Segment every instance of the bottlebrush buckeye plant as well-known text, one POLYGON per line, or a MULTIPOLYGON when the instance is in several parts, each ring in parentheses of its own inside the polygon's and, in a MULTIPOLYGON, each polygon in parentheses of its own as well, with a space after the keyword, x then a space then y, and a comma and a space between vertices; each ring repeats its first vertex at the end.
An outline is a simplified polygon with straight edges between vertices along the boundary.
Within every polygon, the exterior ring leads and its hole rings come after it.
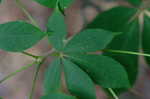
POLYGON ((148 42, 150 41, 150 14, 149 9, 143 1, 139 0, 127 0, 133 6, 129 7, 123 6, 118 6, 108 10, 101 13, 89 24, 78 33, 70 38, 67 38, 67 27, 65 23, 65 9, 69 7, 74 1, 72 0, 34 0, 38 3, 49 8, 53 8, 54 10, 47 23, 47 31, 42 31, 38 24, 27 11, 24 7, 20 0, 16 0, 17 4, 27 16, 31 22, 20 21, 16 21, 0 24, 0 49, 11 52, 18 52, 29 56, 34 58, 35 60, 33 63, 21 68, 15 72, 11 73, 0 81, 2 83, 15 75, 20 72, 36 64, 37 66, 35 76, 33 82, 32 89, 29 96, 29 99, 34 99, 33 94, 36 82, 36 79, 41 66, 44 62, 48 56, 54 56, 54 58, 47 69, 46 69, 44 78, 43 85, 44 92, 40 99, 96 99, 96 94, 95 85, 99 85, 108 93, 111 98, 118 99, 118 95, 123 92, 129 90, 134 84, 136 80, 138 72, 138 56, 140 55, 144 56, 148 64, 150 63, 150 46, 148 42), (54 48, 46 55, 40 56, 29 53, 24 51, 32 47, 42 39, 45 37, 47 37, 49 44, 54 48), (66 84, 68 92, 67 93, 63 92, 62 87, 62 73, 64 73, 64 77, 66 84), (143 49, 144 53, 140 53, 138 49, 143 49), (96 53, 97 52, 102 52, 102 54, 96 53))

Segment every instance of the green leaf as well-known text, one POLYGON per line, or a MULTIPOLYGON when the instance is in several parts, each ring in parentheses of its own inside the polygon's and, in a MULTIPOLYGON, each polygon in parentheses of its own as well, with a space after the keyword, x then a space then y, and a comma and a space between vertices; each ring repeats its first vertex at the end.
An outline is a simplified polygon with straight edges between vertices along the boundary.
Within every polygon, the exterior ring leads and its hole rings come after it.
POLYGON ((129 3, 135 6, 140 6, 142 4, 142 0, 127 0, 129 3))
POLYGON ((39 99, 77 99, 75 97, 71 96, 61 93, 51 93, 51 94, 44 96, 43 96, 39 99))
MULTIPOLYGON (((122 32, 122 34, 115 37, 112 42, 108 45, 108 49, 122 50, 133 51, 137 52, 139 49, 139 28, 137 19, 135 17, 136 12, 137 14, 137 9, 131 8, 122 7, 120 6, 121 7, 116 7, 111 9, 107 11, 105 11, 101 14, 99 14, 93 22, 86 27, 89 28, 100 28, 109 30, 115 32, 122 32)), ((137 76, 138 64, 138 56, 131 55, 119 54, 115 54, 109 53, 106 55, 109 55, 116 59, 118 61, 124 66, 128 73, 130 82, 132 85, 135 81, 137 76)))
POLYGON ((59 92, 61 87, 61 68, 62 70, 61 66, 61 62, 59 58, 57 59, 55 59, 48 68, 45 73, 44 84, 44 92, 45 94, 49 94, 53 92, 59 92))
POLYGON ((68 54, 70 55, 69 58, 70 58, 75 62, 79 64, 81 68, 83 68, 93 79, 96 83, 105 88, 125 88, 130 86, 129 83, 127 74, 125 70, 121 64, 109 57, 100 55, 94 55, 78 54, 68 54))
POLYGON ((73 0, 59 0, 59 2, 61 6, 61 7, 66 8, 67 8, 75 1, 73 0))
POLYGON ((61 12, 57 10, 56 9, 50 18, 48 22, 47 28, 48 26, 48 32, 53 32, 53 34, 49 36, 49 40, 53 47, 58 50, 62 50, 62 49, 64 46, 64 41, 67 34, 67 26, 66 26, 64 17, 61 13, 61 12))
POLYGON ((60 7, 67 8, 72 4, 74 0, 34 0, 40 4, 49 8, 56 8, 56 7, 58 3, 62 6, 60 7))
POLYGON ((87 27, 88 28, 97 28, 109 30, 115 32, 122 32, 123 27, 124 29, 124 25, 126 25, 133 17, 137 11, 137 9, 132 8, 128 8, 121 6, 117 7, 116 7, 109 10, 105 11, 97 16, 87 27))
POLYGON ((50 8, 55 8, 58 0, 33 0, 35 1, 42 5, 47 7, 50 8))
MULTIPOLYGON (((108 46, 107 48, 109 49, 120 50, 129 51, 138 52, 139 50, 139 25, 138 20, 135 20, 130 23, 125 25, 127 26, 122 30, 123 32, 123 33, 115 38, 108 46)), ((107 52, 103 54, 110 56, 122 64, 125 68, 128 73, 129 77, 130 83, 132 86, 135 82, 137 77, 138 69, 138 57, 137 55, 121 54, 111 53, 107 52)))
POLYGON ((41 30, 37 28, 32 25, 22 21, 17 21, 13 22, 9 22, 4 24, 0 24, 0 49, 7 50, 5 51, 19 52, 23 51, 31 47, 41 40, 45 35, 41 30))
MULTIPOLYGON (((145 15, 144 20, 144 24, 142 36, 142 45, 144 53, 150 54, 150 44, 149 46, 150 38, 150 27, 149 29, 150 23, 150 17, 145 15)), ((149 65, 150 63, 150 58, 149 57, 145 57, 146 60, 149 65)))
POLYGON ((110 43, 114 36, 112 32, 107 31, 100 29, 89 29, 82 31, 82 32, 75 35, 66 45, 64 50, 66 51, 64 52, 92 52, 97 51, 103 49, 110 43))
POLYGON ((69 90, 72 94, 77 96, 78 98, 79 99, 96 99, 96 95, 94 83, 93 82, 90 77, 75 64, 68 60, 64 59, 63 61, 65 74, 66 80, 67 85, 69 90))

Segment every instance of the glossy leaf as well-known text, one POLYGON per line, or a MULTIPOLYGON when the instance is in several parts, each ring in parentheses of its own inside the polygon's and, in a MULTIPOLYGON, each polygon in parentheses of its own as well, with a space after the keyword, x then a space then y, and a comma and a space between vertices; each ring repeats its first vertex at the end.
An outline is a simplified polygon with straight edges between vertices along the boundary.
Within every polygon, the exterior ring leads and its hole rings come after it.
POLYGON ((62 49, 64 46, 64 42, 63 42, 65 39, 67 32, 67 28, 65 22, 64 16, 62 15, 60 11, 57 10, 56 9, 50 18, 48 22, 47 28, 48 26, 48 32, 53 32, 53 34, 49 36, 49 40, 53 47, 58 50, 62 50, 62 49))
POLYGON ((77 54, 70 54, 69 58, 70 58, 75 62, 79 64, 81 68, 83 68, 92 78, 96 83, 105 88, 126 88, 130 86, 127 74, 125 70, 121 64, 109 57, 100 55, 93 55, 77 54))
POLYGON ((115 7, 109 10, 103 12, 96 17, 87 27, 88 28, 99 28, 109 30, 115 32, 122 32, 123 27, 124 29, 124 25, 126 25, 133 17, 137 11, 137 10, 133 8, 129 8, 121 6, 117 7, 115 7))
POLYGON ((57 92, 60 91, 61 85, 61 64, 60 59, 55 59, 57 60, 54 60, 48 68, 45 73, 44 84, 44 92, 45 94, 49 94, 53 92, 57 92))
POLYGON ((71 96, 61 93, 51 93, 51 94, 44 96, 43 96, 39 99, 77 99, 75 97, 71 96))
POLYGON ((128 2, 135 6, 140 6, 142 4, 142 0, 127 0, 128 2))
POLYGON ((92 52, 103 49, 110 43, 113 38, 114 37, 115 33, 114 34, 111 32, 99 29, 87 29, 89 30, 85 30, 77 34, 66 44, 65 49, 66 52, 92 52))
MULTIPOLYGON (((144 26, 142 36, 142 41, 143 49, 144 53, 150 54, 150 46, 148 42, 150 42, 150 27, 149 29, 150 23, 150 17, 145 15, 144 20, 144 26)), ((145 57, 148 63, 149 65, 150 63, 150 58, 149 57, 145 57)))
POLYGON ((32 25, 22 21, 17 21, 13 22, 9 22, 4 24, 0 24, 0 49, 8 51, 16 52, 20 52, 25 50, 33 46, 42 39, 45 35, 42 31, 37 28, 32 25))
MULTIPOLYGON (((112 39, 114 40, 109 44, 108 49, 121 50, 137 52, 139 51, 139 25, 138 20, 135 20, 130 23, 125 25, 127 26, 122 30, 123 32, 123 33, 115 38, 116 39, 112 39)), ((132 86, 135 82, 137 77, 138 69, 138 56, 136 55, 123 54, 111 53, 107 52, 109 53, 104 53, 104 54, 112 57, 121 63, 125 68, 128 73, 129 77, 130 83, 132 86)))
POLYGON ((87 74, 75 64, 68 60, 64 59, 63 61, 65 74, 66 82, 69 90, 72 94, 77 96, 78 98, 79 99, 96 99, 96 95, 95 88, 93 81, 92 82, 91 78, 89 78, 88 74, 87 74))

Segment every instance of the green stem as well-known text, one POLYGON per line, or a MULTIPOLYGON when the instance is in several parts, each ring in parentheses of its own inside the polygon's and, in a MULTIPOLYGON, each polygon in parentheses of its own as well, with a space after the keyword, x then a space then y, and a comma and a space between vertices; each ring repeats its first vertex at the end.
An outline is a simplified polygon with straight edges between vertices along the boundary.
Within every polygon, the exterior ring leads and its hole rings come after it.
POLYGON ((32 64, 28 64, 27 66, 22 67, 16 71, 11 73, 1 80, 0 79, 0 83, 2 83, 7 80, 11 78, 16 75, 16 74, 25 70, 37 63, 37 61, 33 62, 32 64))
POLYGON ((115 53, 125 54, 136 55, 143 56, 150 57, 150 54, 142 53, 129 51, 119 50, 105 49, 107 50, 103 50, 103 51, 115 53))
POLYGON ((20 52, 23 54, 31 57, 35 59, 42 58, 42 56, 37 56, 27 52, 20 52))
POLYGON ((114 89, 108 88, 108 90, 112 95, 114 99, 119 99, 119 98, 113 90, 114 89))
POLYGON ((26 9, 23 4, 22 4, 20 0, 16 0, 16 3, 18 7, 22 10, 31 22, 33 25, 39 28, 40 28, 36 21, 34 19, 26 9))
POLYGON ((33 99, 33 96, 36 85, 36 83, 39 73, 40 69, 46 58, 44 58, 38 65, 35 72, 34 78, 32 82, 32 88, 29 95, 29 99, 33 99))

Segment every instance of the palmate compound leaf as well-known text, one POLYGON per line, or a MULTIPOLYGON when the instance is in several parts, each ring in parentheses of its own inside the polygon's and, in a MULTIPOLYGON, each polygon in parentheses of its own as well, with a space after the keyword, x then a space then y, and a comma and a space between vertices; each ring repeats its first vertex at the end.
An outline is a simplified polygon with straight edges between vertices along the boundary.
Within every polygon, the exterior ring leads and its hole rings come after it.
POLYGON ((39 29, 32 25, 22 21, 13 21, 15 22, 10 22, 2 24, 0 24, 0 49, 13 52, 21 52, 31 47, 41 40, 46 34, 39 29))
POLYGON ((62 6, 60 7, 67 8, 72 4, 74 0, 33 0, 35 1, 42 5, 47 7, 50 8, 56 8, 56 7, 58 3, 62 6))
POLYGON ((86 73, 81 69, 78 67, 79 66, 66 59, 63 59, 63 62, 65 75, 67 86, 69 90, 71 93, 72 94, 76 96, 77 96, 78 99, 96 99, 96 95, 95 88, 94 84, 90 77, 89 77, 87 73, 86 73))
POLYGON ((61 93, 51 93, 47 95, 41 97, 40 99, 77 99, 73 96, 71 96, 61 93))
MULTIPOLYGON (((150 38, 150 27, 149 29, 150 23, 150 17, 146 15, 145 14, 144 21, 144 26, 143 24, 144 28, 143 26, 142 40, 142 45, 144 53, 150 54, 150 44, 149 46, 150 38)), ((149 57, 145 57, 146 60, 149 65, 150 63, 150 58, 149 57)))
POLYGON ((62 71, 61 65, 61 61, 58 57, 58 59, 56 59, 52 62, 48 68, 45 73, 44 82, 44 93, 46 94, 50 94, 54 92, 59 92, 61 87, 61 69, 62 71))
POLYGON ((79 66, 89 74, 95 82, 104 88, 126 88, 130 86, 127 74, 125 70, 121 64, 109 57, 100 55, 92 55, 80 54, 76 54, 68 53, 68 57, 73 61, 78 64, 79 64, 79 66))
POLYGON ((56 50, 62 50, 64 46, 64 41, 67 34, 67 27, 65 23, 65 20, 63 15, 60 11, 56 10, 55 10, 52 15, 51 17, 50 15, 50 18, 48 22, 48 26, 47 24, 48 30, 46 31, 51 32, 53 32, 53 34, 49 36, 49 41, 56 50))
POLYGON ((101 49, 104 49, 111 41, 115 35, 116 34, 105 30, 99 29, 88 29, 86 30, 85 30, 77 34, 69 41, 68 42, 65 47, 64 50, 66 52, 93 52, 97 51, 101 49))
MULTIPOLYGON (((139 28, 137 19, 133 19, 137 11, 137 9, 133 8, 129 8, 123 7, 119 6, 121 7, 116 7, 111 9, 107 11, 105 11, 97 16, 95 20, 88 25, 87 28, 93 29, 94 28, 100 28, 109 30, 115 32, 122 32, 122 34, 115 37, 112 41, 108 46, 107 48, 109 49, 120 50, 131 51, 138 52, 139 48, 139 28)), ((114 58, 118 61, 124 66, 128 73, 130 82, 132 84, 134 84, 135 81, 137 76, 138 64, 138 56, 122 54, 120 54, 104 53, 114 58)))

